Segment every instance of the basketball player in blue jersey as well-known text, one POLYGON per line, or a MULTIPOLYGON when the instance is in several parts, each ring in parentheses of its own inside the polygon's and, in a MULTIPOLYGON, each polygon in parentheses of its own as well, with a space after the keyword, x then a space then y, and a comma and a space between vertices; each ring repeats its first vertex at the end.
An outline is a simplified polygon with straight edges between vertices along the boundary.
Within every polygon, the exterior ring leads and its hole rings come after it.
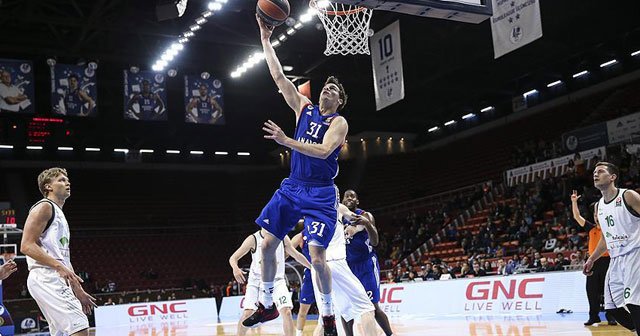
MULTIPOLYGON (((381 310, 378 304, 380 299, 380 282, 379 277, 380 269, 377 255, 374 248, 380 242, 373 215, 359 208, 358 209, 359 201, 357 193, 353 190, 348 190, 343 194, 342 204, 346 206, 350 211, 360 216, 360 221, 356 224, 344 219, 346 239, 346 248, 347 262, 352 272, 361 282, 375 308, 375 318, 378 324, 388 336, 393 334, 387 315, 381 310)), ((353 336, 353 320, 347 322, 342 318, 343 327, 348 336, 353 336)))
POLYGON ((269 202, 262 211, 256 222, 268 232, 262 245, 263 253, 262 273, 263 287, 263 297, 257 312, 242 323, 246 326, 252 326, 265 321, 275 319, 278 315, 272 299, 273 283, 276 269, 275 250, 282 239, 296 224, 304 216, 305 237, 309 245, 311 262, 317 276, 313 284, 319 288, 320 297, 316 297, 323 323, 325 335, 337 335, 331 297, 331 271, 326 262, 326 249, 333 236, 338 220, 338 191, 333 181, 338 173, 338 155, 347 135, 348 127, 346 119, 337 113, 347 103, 347 96, 343 87, 335 77, 329 77, 322 90, 319 105, 314 105, 303 95, 299 93, 293 83, 286 78, 270 41, 272 31, 256 16, 260 29, 261 39, 266 61, 273 79, 283 95, 287 103, 295 113, 297 127, 293 138, 287 137, 280 127, 270 120, 265 123, 263 129, 267 133, 264 137, 292 149, 290 177, 284 180, 269 202))
POLYGON ((69 85, 64 97, 63 101, 64 101, 65 114, 73 116, 86 116, 90 114, 93 110, 95 106, 94 100, 85 92, 79 88, 79 82, 77 74, 70 74, 68 77, 68 83, 69 85), (83 111, 83 107, 87 102, 89 106, 84 113, 83 111))
POLYGON ((136 119, 149 120, 158 119, 163 113, 165 109, 164 103, 158 94, 151 92, 151 86, 149 81, 145 79, 142 82, 142 92, 134 95, 130 100, 127 107, 130 116, 136 119), (137 103, 139 107, 139 113, 136 113, 132 108, 135 103, 137 103))
POLYGON ((201 84, 199 87, 199 97, 193 97, 187 106, 187 121, 198 123, 214 124, 223 116, 223 112, 222 108, 214 98, 208 94, 209 90, 207 84, 201 84), (193 113, 195 108, 196 114, 193 113))

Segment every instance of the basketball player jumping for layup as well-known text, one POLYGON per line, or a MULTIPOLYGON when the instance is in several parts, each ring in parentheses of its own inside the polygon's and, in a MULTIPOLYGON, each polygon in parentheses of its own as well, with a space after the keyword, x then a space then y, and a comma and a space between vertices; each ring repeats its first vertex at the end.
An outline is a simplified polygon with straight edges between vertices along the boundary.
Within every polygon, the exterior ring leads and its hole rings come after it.
POLYGON ((273 284, 276 269, 275 250, 282 239, 296 224, 300 218, 305 217, 304 223, 313 268, 317 277, 315 283, 320 289, 319 305, 325 335, 336 335, 335 317, 333 312, 331 298, 331 272, 326 261, 326 250, 333 235, 338 221, 337 209, 339 196, 333 180, 338 172, 338 154, 348 132, 348 125, 346 119, 336 113, 347 103, 347 96, 342 86, 336 78, 329 76, 322 90, 319 105, 314 105, 303 95, 299 93, 293 83, 286 78, 270 41, 272 31, 256 16, 260 29, 261 41, 268 66, 271 74, 287 103, 295 113, 297 126, 294 139, 287 137, 280 127, 270 120, 264 124, 265 137, 292 149, 291 168, 290 177, 284 180, 269 202, 262 211, 256 223, 267 230, 262 246, 263 258, 262 268, 263 296, 257 312, 243 322, 247 327, 276 318, 278 314, 272 300, 273 284))
POLYGON ((606 275, 604 295, 605 299, 605 309, 623 325, 627 324, 628 315, 624 309, 625 305, 630 312, 632 321, 637 332, 640 331, 640 196, 636 191, 615 187, 619 177, 619 169, 613 164, 606 162, 598 162, 593 173, 594 186, 601 191, 602 197, 598 202, 595 210, 602 229, 602 236, 597 246, 584 265, 584 274, 591 275, 594 263, 607 249, 611 258, 610 266, 606 275))

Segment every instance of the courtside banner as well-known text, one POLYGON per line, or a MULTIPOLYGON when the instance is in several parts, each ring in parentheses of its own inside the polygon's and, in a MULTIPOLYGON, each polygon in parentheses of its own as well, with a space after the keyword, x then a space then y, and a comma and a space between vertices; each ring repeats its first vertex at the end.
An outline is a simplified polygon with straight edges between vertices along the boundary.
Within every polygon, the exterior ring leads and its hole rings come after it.
POLYGON ((494 15, 490 18, 494 49, 494 57, 498 58, 508 53, 534 41, 543 36, 542 29, 539 0, 492 0, 494 15))
POLYGON ((96 327, 107 326, 134 326, 142 324, 150 324, 181 321, 186 322, 197 320, 217 321, 217 308, 215 298, 205 298, 203 299, 180 300, 156 302, 148 302, 122 305, 102 306, 96 308, 95 313, 96 327))
POLYGON ((555 313, 562 308, 576 312, 588 312, 589 307, 585 291, 586 277, 579 271, 570 272, 558 272, 538 273, 506 276, 497 276, 457 279, 453 280, 390 284, 381 284, 380 308, 389 315, 397 317, 412 315, 518 315, 555 313))

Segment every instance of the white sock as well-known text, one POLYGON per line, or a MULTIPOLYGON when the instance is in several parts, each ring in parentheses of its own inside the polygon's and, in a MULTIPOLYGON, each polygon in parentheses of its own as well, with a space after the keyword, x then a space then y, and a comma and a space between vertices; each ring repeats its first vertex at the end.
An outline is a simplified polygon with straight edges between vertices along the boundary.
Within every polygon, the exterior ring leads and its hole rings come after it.
POLYGON ((327 294, 320 293, 320 297, 321 305, 320 310, 321 316, 326 316, 333 315, 332 302, 331 297, 331 293, 327 294))
POLYGON ((267 308, 271 307, 273 304, 273 300, 274 282, 263 282, 262 297, 261 303, 267 308))
POLYGON ((297 329, 296 332, 296 336, 302 336, 303 334, 303 330, 297 329))

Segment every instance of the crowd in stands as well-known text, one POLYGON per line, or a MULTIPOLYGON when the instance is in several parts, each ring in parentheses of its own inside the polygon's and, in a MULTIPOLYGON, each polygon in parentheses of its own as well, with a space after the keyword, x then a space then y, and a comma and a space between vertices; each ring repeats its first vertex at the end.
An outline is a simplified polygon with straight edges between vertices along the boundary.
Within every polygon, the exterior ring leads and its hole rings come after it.
MULTIPOLYGON (((581 212, 585 218, 593 218, 592 210, 587 206, 601 197, 593 185, 590 174, 599 158, 590 161, 591 166, 587 167, 585 161, 576 161, 584 168, 568 170, 561 176, 537 179, 534 183, 516 185, 506 189, 498 198, 502 200, 490 204, 486 212, 486 220, 476 228, 461 229, 448 220, 445 214, 462 212, 469 206, 469 202, 450 202, 438 213, 443 215, 430 222, 411 211, 401 224, 392 223, 399 228, 391 242, 391 253, 386 255, 380 250, 381 260, 387 260, 384 265, 396 267, 383 273, 385 280, 394 282, 440 280, 464 277, 480 277, 488 275, 505 275, 521 273, 560 271, 570 269, 580 269, 587 257, 587 233, 571 218, 570 195, 574 189, 582 196, 580 206, 581 212), (449 244, 461 250, 464 261, 449 262, 425 252, 422 259, 408 266, 397 262, 416 250, 412 246, 423 243, 430 238, 422 232, 440 232, 431 238, 437 244, 449 244)), ((607 160, 618 165, 621 170, 620 187, 632 189, 640 185, 640 176, 638 166, 638 156, 623 146, 613 146, 607 150, 607 160)))

